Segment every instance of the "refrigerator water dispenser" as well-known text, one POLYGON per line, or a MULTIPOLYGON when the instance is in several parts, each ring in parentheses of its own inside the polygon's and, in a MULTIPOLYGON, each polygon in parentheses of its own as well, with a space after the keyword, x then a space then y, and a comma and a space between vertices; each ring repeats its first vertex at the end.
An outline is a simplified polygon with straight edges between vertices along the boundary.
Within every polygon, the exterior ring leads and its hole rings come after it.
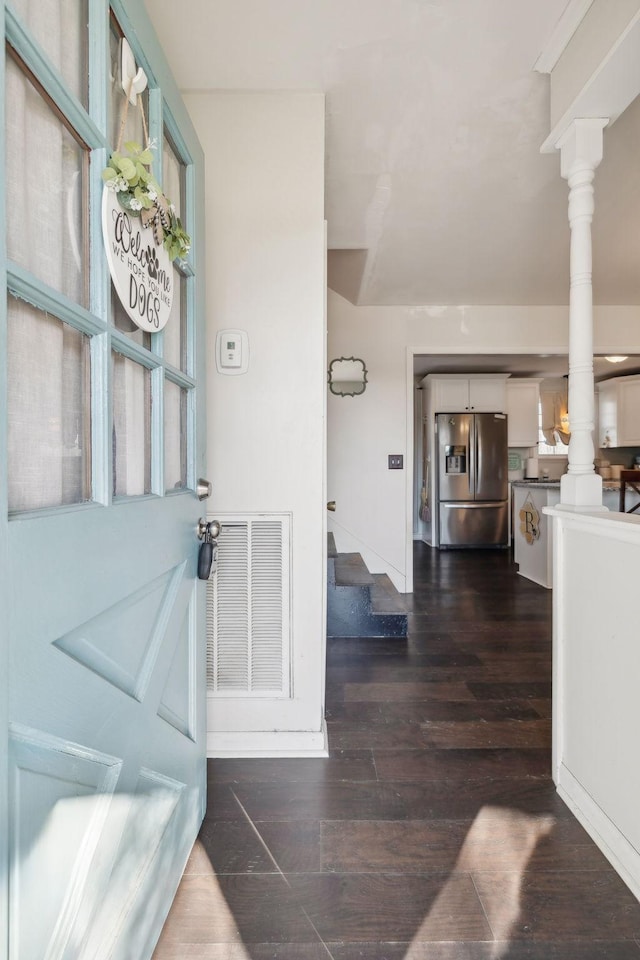
POLYGON ((445 445, 445 472, 449 475, 464 475, 467 471, 467 450, 465 445, 445 445))

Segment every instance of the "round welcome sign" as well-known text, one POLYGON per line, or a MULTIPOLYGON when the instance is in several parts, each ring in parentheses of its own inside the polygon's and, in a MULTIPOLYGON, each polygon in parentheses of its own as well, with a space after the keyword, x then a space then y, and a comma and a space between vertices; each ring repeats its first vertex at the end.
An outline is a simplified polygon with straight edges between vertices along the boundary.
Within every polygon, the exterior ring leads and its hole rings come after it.
POLYGON ((170 316, 173 296, 173 264, 164 246, 155 244, 152 228, 143 228, 141 218, 134 216, 120 205, 115 192, 106 186, 103 193, 102 214, 102 225, 104 241, 110 273, 118 296, 129 317, 139 328, 149 332, 158 332, 165 326, 170 316))

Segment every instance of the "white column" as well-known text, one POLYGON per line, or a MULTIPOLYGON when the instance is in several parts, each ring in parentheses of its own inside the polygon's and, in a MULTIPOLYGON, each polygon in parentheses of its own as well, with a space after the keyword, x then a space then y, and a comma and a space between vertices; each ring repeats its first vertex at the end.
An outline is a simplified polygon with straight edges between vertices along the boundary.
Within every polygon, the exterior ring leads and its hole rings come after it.
POLYGON ((569 184, 570 266, 569 360, 569 416, 571 435, 568 454, 568 473, 561 478, 561 508, 572 510, 602 510, 602 478, 595 473, 593 436, 594 424, 593 327, 592 264, 591 226, 594 209, 593 178, 603 154, 603 130, 608 121, 604 119, 575 119, 557 144, 561 151, 561 174, 569 184))

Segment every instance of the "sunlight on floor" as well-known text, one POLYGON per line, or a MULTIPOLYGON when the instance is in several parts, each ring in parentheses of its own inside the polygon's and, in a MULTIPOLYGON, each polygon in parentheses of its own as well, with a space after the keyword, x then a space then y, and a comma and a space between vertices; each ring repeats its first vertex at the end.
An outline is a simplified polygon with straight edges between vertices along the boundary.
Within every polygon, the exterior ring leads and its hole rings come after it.
POLYGON ((501 873, 501 883, 494 886, 490 895, 490 903, 483 903, 487 914, 492 917, 491 937, 495 942, 488 957, 492 960, 500 960, 508 943, 511 931, 520 913, 521 885, 525 870, 538 842, 549 834, 556 822, 553 816, 533 816, 515 810, 493 807, 483 807, 475 819, 466 837, 452 872, 430 909, 405 956, 405 960, 424 960, 424 941, 440 940, 438 928, 442 918, 451 915, 449 907, 449 891, 459 875, 492 870, 509 871, 501 873))

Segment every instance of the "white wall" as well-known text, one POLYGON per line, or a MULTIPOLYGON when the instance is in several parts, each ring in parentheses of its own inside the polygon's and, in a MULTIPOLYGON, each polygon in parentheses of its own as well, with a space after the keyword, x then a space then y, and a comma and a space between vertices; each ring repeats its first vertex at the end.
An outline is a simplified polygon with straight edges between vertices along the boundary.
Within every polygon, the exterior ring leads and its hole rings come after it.
MULTIPOLYGON (((328 397, 328 498, 336 500, 336 511, 329 521, 339 550, 358 550, 373 573, 387 572, 399 590, 411 589, 410 564, 414 502, 412 475, 413 421, 408 415, 407 397, 413 393, 413 354, 452 353, 462 354, 531 353, 563 354, 568 352, 568 306, 483 306, 357 307, 329 290, 328 305, 328 358, 356 355, 365 361, 369 380, 364 395, 352 398, 328 397), (398 453, 405 455, 405 471, 388 471, 387 454, 398 453)), ((631 353, 640 351, 640 332, 637 325, 638 307, 595 307, 594 312, 594 348, 596 353, 631 353)))
POLYGON ((185 100, 206 155, 206 184, 208 345, 207 349, 208 477, 213 483, 213 495, 207 506, 208 513, 290 512, 292 516, 292 699, 223 701, 212 704, 212 754, 303 753, 323 748, 324 599, 326 522, 323 484, 325 385, 324 97, 316 93, 202 93, 187 93, 185 100), (251 356, 247 375, 225 377, 216 372, 214 353, 216 331, 226 328, 247 330, 251 356))
POLYGON ((637 610, 637 571, 640 560, 640 517, 618 514, 582 515, 556 509, 553 518, 554 562, 553 775, 559 792, 636 896, 640 898, 640 822, 638 818, 638 799, 640 795, 640 768, 637 733, 640 723, 640 704, 636 682, 640 669, 640 651, 633 627, 637 610))

